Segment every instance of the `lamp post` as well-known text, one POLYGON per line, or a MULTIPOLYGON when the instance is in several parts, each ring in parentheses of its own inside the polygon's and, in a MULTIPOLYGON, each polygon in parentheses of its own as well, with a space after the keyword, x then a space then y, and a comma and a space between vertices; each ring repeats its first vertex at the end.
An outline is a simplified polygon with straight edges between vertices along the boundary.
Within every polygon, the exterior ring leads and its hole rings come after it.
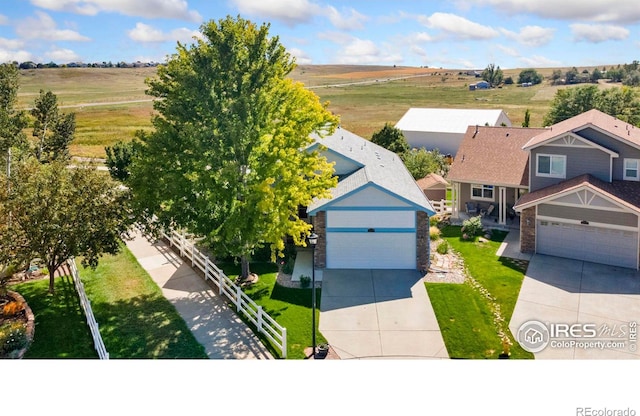
POLYGON ((312 248, 312 285, 311 283, 312 291, 312 355, 315 360, 316 356, 316 324, 315 320, 316 312, 315 313, 316 305, 316 299, 315 276, 315 248, 318 241, 318 236, 316 233, 312 233, 308 238, 308 241, 312 248))

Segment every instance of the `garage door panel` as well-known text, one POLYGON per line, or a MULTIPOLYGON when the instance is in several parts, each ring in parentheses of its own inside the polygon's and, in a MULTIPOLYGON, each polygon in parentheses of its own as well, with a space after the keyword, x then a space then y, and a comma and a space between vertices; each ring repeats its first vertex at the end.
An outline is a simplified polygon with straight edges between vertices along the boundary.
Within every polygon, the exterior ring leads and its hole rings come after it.
POLYGON ((550 221, 538 221, 537 234, 537 253, 617 266, 633 268, 637 268, 638 246, 638 233, 634 232, 584 225, 572 224, 550 221))
POLYGON ((371 233, 349 232, 327 232, 327 268, 334 269, 340 268, 351 269, 367 268, 372 269, 416 269, 416 248, 415 233, 371 233))

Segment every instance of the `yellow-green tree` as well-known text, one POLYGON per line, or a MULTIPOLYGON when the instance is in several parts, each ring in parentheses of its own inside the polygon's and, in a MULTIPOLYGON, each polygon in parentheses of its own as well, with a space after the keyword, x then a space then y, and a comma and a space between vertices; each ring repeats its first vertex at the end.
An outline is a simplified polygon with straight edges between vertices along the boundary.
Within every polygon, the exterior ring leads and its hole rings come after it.
POLYGON ((258 25, 244 19, 228 17, 217 22, 211 21, 200 26, 203 37, 190 46, 179 44, 176 53, 159 69, 156 77, 147 81, 149 95, 158 98, 153 104, 157 114, 153 119, 154 131, 139 135, 141 142, 136 150, 127 184, 132 190, 134 207, 144 216, 163 226, 180 227, 207 238, 214 251, 241 258, 243 278, 249 275, 249 261, 255 249, 268 244, 275 253, 284 249, 283 237, 290 236, 301 246, 312 227, 298 217, 298 207, 308 205, 314 197, 327 197, 329 189, 336 185, 332 166, 315 152, 304 151, 312 142, 311 133, 325 134, 333 131, 338 122, 316 95, 286 77, 296 64, 275 36, 269 36, 269 25, 258 25))

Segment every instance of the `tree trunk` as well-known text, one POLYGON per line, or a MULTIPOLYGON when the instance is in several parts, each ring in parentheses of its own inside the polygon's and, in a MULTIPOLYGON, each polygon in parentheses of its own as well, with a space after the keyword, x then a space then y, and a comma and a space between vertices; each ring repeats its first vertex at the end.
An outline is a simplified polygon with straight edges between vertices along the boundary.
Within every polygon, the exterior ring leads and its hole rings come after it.
POLYGON ((241 256, 241 279, 247 279, 250 273, 250 269, 249 260, 247 256, 241 256))
POLYGON ((54 281, 55 269, 56 271, 55 265, 48 265, 49 277, 49 286, 48 293, 50 294, 54 294, 54 281))

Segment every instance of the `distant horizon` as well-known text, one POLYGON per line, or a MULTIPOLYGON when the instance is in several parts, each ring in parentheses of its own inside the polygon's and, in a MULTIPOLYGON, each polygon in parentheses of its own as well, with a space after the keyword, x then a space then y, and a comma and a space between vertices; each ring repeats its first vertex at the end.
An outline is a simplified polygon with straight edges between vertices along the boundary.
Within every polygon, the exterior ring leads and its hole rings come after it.
POLYGON ((629 63, 638 58, 640 50, 640 10, 635 0, 618 0, 612 8, 612 2, 603 0, 530 1, 524 0, 437 0, 425 2, 402 0, 391 2, 356 0, 236 0, 216 1, 194 0, 139 0, 132 2, 105 0, 5 0, 0 15, 0 62, 31 61, 38 63, 61 62, 165 62, 166 57, 176 52, 177 41, 187 45, 202 37, 199 30, 204 21, 217 21, 228 16, 240 16, 257 24, 269 23, 271 36, 277 36, 299 65, 370 65, 468 69, 481 69, 493 62, 503 69, 590 67, 629 63))

